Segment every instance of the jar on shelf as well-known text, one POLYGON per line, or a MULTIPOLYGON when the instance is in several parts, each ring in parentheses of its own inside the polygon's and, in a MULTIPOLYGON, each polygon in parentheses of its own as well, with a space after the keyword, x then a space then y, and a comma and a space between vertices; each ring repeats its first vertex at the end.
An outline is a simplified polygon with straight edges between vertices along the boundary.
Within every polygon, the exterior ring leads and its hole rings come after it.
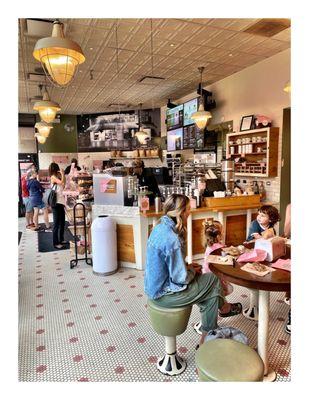
POLYGON ((151 149, 151 156, 156 157, 159 155, 159 151, 158 148, 153 148, 155 149, 151 149))

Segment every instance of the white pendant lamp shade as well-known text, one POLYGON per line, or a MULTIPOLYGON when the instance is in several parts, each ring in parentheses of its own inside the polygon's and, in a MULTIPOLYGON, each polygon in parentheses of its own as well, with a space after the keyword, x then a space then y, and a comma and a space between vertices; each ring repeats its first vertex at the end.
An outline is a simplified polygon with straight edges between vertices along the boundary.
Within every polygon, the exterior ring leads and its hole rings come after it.
POLYGON ((85 61, 85 57, 80 47, 76 42, 64 37, 63 24, 56 20, 53 25, 52 36, 38 40, 33 51, 33 55, 36 60, 40 61, 48 78, 52 80, 53 83, 59 86, 64 86, 68 85, 74 76, 79 65, 85 61))
POLYGON ((192 114, 191 119, 193 119, 195 123, 198 127, 200 129, 204 129, 206 126, 209 119, 213 117, 209 111, 205 111, 203 105, 201 104, 200 103, 198 111, 192 114))
POLYGON ((53 128, 53 126, 52 125, 47 123, 43 121, 39 122, 38 121, 35 125, 35 127, 38 131, 39 135, 44 137, 47 138, 49 136, 51 128, 52 130, 53 128))
POLYGON ((46 141, 46 137, 39 135, 41 134, 35 133, 35 136, 40 144, 44 144, 46 141))
POLYGON ((139 131, 135 133, 135 135, 140 143, 143 144, 146 138, 148 138, 149 135, 140 128, 140 130, 139 131))
POLYGON ((51 123, 55 118, 57 113, 61 110, 61 108, 59 104, 53 101, 51 101, 48 95, 47 91, 45 91, 43 96, 43 100, 35 102, 33 109, 36 111, 38 111, 40 116, 41 120, 47 123, 51 123))

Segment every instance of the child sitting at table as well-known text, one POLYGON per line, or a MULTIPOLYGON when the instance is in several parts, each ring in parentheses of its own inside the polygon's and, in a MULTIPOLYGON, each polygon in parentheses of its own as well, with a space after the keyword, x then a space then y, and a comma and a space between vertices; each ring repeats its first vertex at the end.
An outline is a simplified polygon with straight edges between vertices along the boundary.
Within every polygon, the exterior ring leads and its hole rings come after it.
MULTIPOLYGON (((205 254, 204 261, 202 269, 202 273, 212 273, 209 268, 209 265, 207 261, 207 256, 216 250, 226 247, 222 242, 223 234, 223 228, 222 224, 218 221, 216 221, 212 219, 207 219, 203 222, 202 239, 202 243, 205 248, 205 254)), ((231 311, 227 314, 223 314, 219 312, 219 316, 224 317, 228 317, 232 316, 237 315, 242 311, 242 307, 241 303, 234 303, 231 311)), ((224 294, 226 296, 232 293, 234 287, 228 282, 220 279, 224 294)), ((200 327, 202 322, 199 322, 194 325, 194 329, 201 334, 200 327)))
POLYGON ((266 239, 270 238, 276 235, 275 231, 274 226, 280 220, 280 216, 278 210, 274 207, 270 205, 265 205, 259 208, 258 213, 256 220, 252 221, 249 230, 247 241, 258 239, 262 237, 266 239))
MULTIPOLYGON (((255 220, 251 222, 247 239, 247 241, 254 241, 261 238, 268 239, 275 236, 276 234, 274 227, 277 222, 280 221, 280 216, 278 210, 274 206, 268 205, 261 206, 258 211, 258 214, 255 220)), ((257 291, 250 290, 250 303, 249 307, 243 311, 243 315, 248 318, 252 320, 258 320, 258 298, 257 291)))

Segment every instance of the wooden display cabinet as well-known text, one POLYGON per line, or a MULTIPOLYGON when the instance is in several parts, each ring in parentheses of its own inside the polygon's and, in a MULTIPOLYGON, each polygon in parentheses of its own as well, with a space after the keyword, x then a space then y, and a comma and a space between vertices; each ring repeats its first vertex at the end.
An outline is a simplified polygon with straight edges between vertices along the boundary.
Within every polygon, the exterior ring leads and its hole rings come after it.
POLYGON ((279 131, 279 127, 271 127, 269 128, 257 129, 241 132, 226 134, 226 157, 235 160, 235 176, 273 177, 278 176, 278 153, 279 131), (239 162, 239 158, 245 158, 245 162, 239 162))

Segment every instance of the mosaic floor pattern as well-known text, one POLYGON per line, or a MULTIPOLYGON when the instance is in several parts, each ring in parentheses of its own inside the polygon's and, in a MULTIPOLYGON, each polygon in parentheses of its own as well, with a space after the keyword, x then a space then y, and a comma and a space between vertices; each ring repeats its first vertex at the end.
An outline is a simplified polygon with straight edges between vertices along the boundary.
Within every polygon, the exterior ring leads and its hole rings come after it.
MULTIPOLYGON (((192 326, 199 320, 199 309, 194 305, 186 332, 177 338, 177 346, 180 355, 187 360, 187 368, 184 373, 176 377, 168 377, 160 373, 156 368, 155 363, 164 352, 164 340, 151 329, 146 306, 146 297, 143 291, 143 271, 121 268, 116 274, 105 277, 94 275, 91 267, 82 262, 74 270, 69 269, 70 251, 38 253, 37 233, 20 228, 23 233, 19 246, 18 280, 19 285, 19 381, 55 381, 91 382, 122 381, 133 382, 152 381, 169 382, 173 381, 192 382, 198 380, 194 359, 195 355, 195 347, 199 339, 192 326)), ((271 293, 270 322, 269 332, 270 342, 269 364, 277 373, 277 381, 290 381, 290 336, 283 331, 289 308, 283 301, 284 293, 271 293)), ((247 334, 251 348, 257 348, 257 323, 240 316, 218 320, 220 326, 235 326, 247 334)), ((241 301, 245 308, 249 303, 249 291, 234 285, 234 291, 228 298, 231 302, 241 301)))

